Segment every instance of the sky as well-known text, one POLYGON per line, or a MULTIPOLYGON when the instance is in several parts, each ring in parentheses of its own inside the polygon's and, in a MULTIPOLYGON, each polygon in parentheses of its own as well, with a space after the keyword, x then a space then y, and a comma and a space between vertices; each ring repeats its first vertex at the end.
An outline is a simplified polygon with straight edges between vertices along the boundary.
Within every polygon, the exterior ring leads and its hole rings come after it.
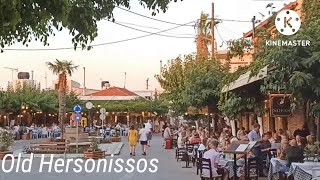
MULTIPOLYGON (((182 26, 173 30, 160 34, 172 36, 185 37, 188 38, 166 37, 154 35, 142 38, 124 42, 95 47, 91 51, 81 50, 74 51, 73 49, 56 51, 13 51, 5 50, 4 53, 0 53, 0 88, 6 88, 8 81, 12 81, 12 72, 2 67, 9 67, 16 68, 21 72, 29 72, 34 71, 34 80, 41 83, 41 87, 44 88, 46 83, 45 77, 47 76, 47 87, 52 86, 52 81, 58 78, 47 69, 46 62, 57 60, 71 60, 80 67, 71 77, 67 77, 78 82, 83 86, 84 72, 82 67, 86 67, 86 88, 95 89, 101 89, 101 80, 109 81, 112 86, 125 87, 130 90, 146 90, 146 81, 149 77, 149 89, 159 89, 160 87, 154 76, 160 72, 160 59, 165 64, 168 60, 173 59, 180 55, 185 55, 195 52, 196 48, 194 38, 196 34, 196 29, 192 26, 182 26)), ((266 7, 268 3, 274 3, 275 10, 283 7, 284 3, 288 4, 294 0, 214 0, 215 5, 215 18, 230 20, 250 21, 254 15, 259 20, 266 19, 269 11, 266 7), (259 13, 261 13, 267 16, 263 18, 259 13)), ((181 24, 197 20, 202 12, 209 13, 211 18, 211 4, 213 0, 184 0, 170 3, 167 13, 160 13, 153 17, 160 20, 181 24)), ((177 27, 176 25, 160 22, 136 15, 117 8, 113 11, 115 19, 118 23, 138 29, 154 33, 159 31, 177 27)), ((112 42, 149 34, 124 27, 105 20, 98 23, 98 36, 92 44, 96 44, 112 42)), ((252 29, 252 23, 246 22, 222 21, 222 23, 218 24, 215 32, 218 49, 226 49, 226 41, 239 38, 246 32, 252 29)), ((27 47, 20 44, 16 44, 5 48, 24 49, 28 49, 72 47, 71 38, 67 30, 64 30, 49 38, 50 47, 44 47, 40 42, 33 42, 27 47)), ((151 17, 151 11, 140 6, 137 0, 131 0, 132 2, 130 11, 151 17)), ((18 76, 14 73, 14 79, 18 76)))

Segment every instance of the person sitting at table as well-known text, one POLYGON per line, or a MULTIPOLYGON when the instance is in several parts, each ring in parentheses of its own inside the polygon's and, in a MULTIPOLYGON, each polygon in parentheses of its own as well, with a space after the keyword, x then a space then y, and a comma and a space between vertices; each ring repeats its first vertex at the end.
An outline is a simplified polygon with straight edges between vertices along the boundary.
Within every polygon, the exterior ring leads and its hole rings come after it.
MULTIPOLYGON (((212 175, 215 176, 222 175, 222 177, 226 180, 228 179, 228 176, 224 175, 226 174, 226 170, 223 168, 219 168, 218 165, 220 158, 220 154, 217 149, 219 144, 220 143, 216 140, 213 140, 208 142, 208 150, 203 154, 203 158, 206 159, 210 159, 211 163, 212 171, 212 175)), ((206 169, 203 169, 202 174, 203 177, 210 177, 210 170, 206 169)))
POLYGON ((179 134, 177 142, 178 146, 178 148, 181 148, 185 146, 186 136, 186 132, 183 128, 179 134))
POLYGON ((196 144, 201 142, 201 140, 199 136, 199 134, 195 134, 190 140, 191 145, 192 144, 196 144))
POLYGON ((309 131, 307 130, 305 124, 301 123, 303 124, 300 124, 299 128, 294 131, 293 136, 296 137, 298 135, 302 137, 308 137, 306 136, 310 135, 309 131))
POLYGON ((263 137, 261 141, 260 142, 260 146, 262 154, 262 157, 264 161, 269 155, 270 158, 270 154, 271 144, 269 140, 269 135, 270 134, 266 133, 262 135, 264 136, 263 137))
POLYGON ((207 147, 207 142, 209 142, 208 139, 203 139, 199 145, 198 147, 198 151, 202 151, 202 152, 207 149, 206 145, 207 147))
POLYGON ((283 139, 282 141, 281 139, 280 147, 281 148, 277 150, 277 157, 280 157, 281 159, 281 155, 283 151, 289 147, 289 140, 287 139, 283 139))
POLYGON ((281 138, 280 137, 277 133, 273 133, 272 137, 269 139, 270 143, 280 143, 281 142, 281 138))
POLYGON ((280 159, 286 159, 288 161, 287 165, 282 168, 281 171, 282 172, 288 172, 291 165, 291 163, 296 162, 303 162, 304 157, 303 154, 304 153, 302 149, 297 146, 297 142, 294 139, 290 141, 290 146, 282 152, 281 156, 282 158, 280 159))

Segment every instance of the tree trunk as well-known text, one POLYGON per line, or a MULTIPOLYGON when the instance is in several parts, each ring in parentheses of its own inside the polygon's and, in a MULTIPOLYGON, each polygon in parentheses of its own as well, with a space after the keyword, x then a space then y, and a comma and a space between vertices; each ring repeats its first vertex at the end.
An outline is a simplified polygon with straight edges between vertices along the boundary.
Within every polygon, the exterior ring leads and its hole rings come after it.
POLYGON ((63 140, 64 130, 64 125, 66 113, 66 75, 64 74, 60 74, 59 77, 59 121, 61 129, 61 137, 63 140))

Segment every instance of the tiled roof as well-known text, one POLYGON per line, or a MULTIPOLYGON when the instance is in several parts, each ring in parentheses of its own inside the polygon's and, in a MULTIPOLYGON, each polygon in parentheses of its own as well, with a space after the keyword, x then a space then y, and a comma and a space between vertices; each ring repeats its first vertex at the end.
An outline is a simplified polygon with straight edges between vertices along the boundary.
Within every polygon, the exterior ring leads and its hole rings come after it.
POLYGON ((101 91, 90 94, 89 96, 140 96, 124 88, 116 87, 112 87, 104 90, 101 90, 101 91))
MULTIPOLYGON (((292 2, 285 6, 280 10, 276 13, 278 13, 283 10, 292 10, 297 7, 298 3, 299 2, 294 1, 296 2, 292 2)), ((269 17, 269 18, 262 22, 255 28, 256 30, 261 28, 269 24, 271 19, 271 17, 269 17)), ((253 30, 250 31, 246 33, 244 33, 243 37, 246 38, 251 37, 253 33, 253 30)))

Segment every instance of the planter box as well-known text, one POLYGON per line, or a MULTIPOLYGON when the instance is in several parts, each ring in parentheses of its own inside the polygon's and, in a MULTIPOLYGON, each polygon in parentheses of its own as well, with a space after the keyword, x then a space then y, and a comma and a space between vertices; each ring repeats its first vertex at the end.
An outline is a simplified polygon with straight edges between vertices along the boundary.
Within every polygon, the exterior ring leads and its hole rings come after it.
POLYGON ((105 151, 88 151, 84 152, 84 158, 87 159, 96 159, 94 160, 99 159, 103 159, 105 156, 105 151))
POLYGON ((111 137, 109 138, 111 142, 121 142, 121 137, 111 137))
POLYGON ((12 152, 11 151, 7 151, 1 152, 0 150, 0 160, 4 160, 2 159, 8 154, 12 154, 12 152))
POLYGON ((29 134, 26 133, 22 135, 21 138, 23 140, 29 140, 29 134))

